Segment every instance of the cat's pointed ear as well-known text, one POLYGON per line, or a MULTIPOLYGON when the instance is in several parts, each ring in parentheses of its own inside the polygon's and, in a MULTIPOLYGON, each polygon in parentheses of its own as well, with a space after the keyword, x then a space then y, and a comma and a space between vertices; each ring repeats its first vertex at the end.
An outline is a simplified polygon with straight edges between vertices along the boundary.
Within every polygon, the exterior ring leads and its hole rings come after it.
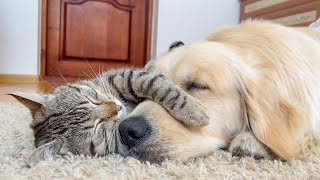
POLYGON ((54 159, 58 154, 61 148, 63 143, 62 140, 54 139, 56 140, 54 140, 43 145, 35 149, 29 156, 26 161, 27 165, 30 166, 34 165, 41 161, 49 160, 50 159, 54 159))
POLYGON ((28 108, 31 112, 32 116, 34 116, 34 115, 44 102, 44 98, 43 95, 35 93, 11 93, 6 95, 10 95, 17 99, 17 100, 28 108))

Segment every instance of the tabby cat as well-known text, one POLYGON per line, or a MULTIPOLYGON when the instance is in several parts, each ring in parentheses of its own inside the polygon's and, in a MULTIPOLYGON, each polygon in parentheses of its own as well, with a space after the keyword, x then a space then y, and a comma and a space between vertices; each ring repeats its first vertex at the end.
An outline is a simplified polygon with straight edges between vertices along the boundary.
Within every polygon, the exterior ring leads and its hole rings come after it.
POLYGON ((57 87, 50 94, 30 94, 18 93, 10 94, 30 109, 33 119, 31 126, 34 132, 36 150, 27 158, 27 164, 29 165, 70 152, 74 154, 81 154, 93 156, 102 156, 111 153, 117 153, 117 144, 121 142, 119 135, 117 126, 135 106, 146 98, 153 100, 163 106, 173 116, 177 119, 188 125, 201 126, 208 124, 208 118, 200 102, 184 92, 176 85, 167 80, 164 76, 152 73, 150 68, 141 69, 129 68, 107 71, 90 80, 85 80, 74 83, 70 83, 57 87))

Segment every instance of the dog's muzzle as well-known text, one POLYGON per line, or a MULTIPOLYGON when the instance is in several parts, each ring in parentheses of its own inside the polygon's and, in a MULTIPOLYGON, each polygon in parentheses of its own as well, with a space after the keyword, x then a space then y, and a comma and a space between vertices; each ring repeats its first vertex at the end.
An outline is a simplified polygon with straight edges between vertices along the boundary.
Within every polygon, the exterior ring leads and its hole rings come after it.
POLYGON ((129 149, 130 149, 141 143, 145 140, 150 136, 151 127, 150 126, 145 118, 140 116, 135 116, 137 117, 130 117, 121 122, 119 126, 119 130, 122 143, 129 149))

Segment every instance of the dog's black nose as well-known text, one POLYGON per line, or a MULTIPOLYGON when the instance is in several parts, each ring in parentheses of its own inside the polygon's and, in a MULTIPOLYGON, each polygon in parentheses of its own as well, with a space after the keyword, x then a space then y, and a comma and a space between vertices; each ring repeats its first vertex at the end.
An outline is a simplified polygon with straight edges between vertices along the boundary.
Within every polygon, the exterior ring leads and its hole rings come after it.
POLYGON ((122 142, 125 145, 129 148, 130 148, 134 147, 137 143, 142 141, 144 139, 149 135, 150 127, 145 118, 138 116, 136 117, 130 117, 121 122, 119 126, 119 130, 122 142))

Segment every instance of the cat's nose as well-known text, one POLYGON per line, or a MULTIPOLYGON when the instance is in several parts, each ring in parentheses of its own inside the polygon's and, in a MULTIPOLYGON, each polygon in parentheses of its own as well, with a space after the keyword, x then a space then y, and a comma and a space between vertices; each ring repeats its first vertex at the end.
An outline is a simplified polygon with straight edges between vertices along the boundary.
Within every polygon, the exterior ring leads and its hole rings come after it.
POLYGON ((119 126, 119 130, 121 138, 123 144, 127 146, 129 149, 133 147, 147 138, 150 134, 151 129, 149 124, 148 124, 146 119, 140 116, 135 116, 137 117, 130 117, 121 122, 119 126))
POLYGON ((117 104, 116 107, 117 111, 118 111, 122 110, 122 106, 121 106, 117 104))

